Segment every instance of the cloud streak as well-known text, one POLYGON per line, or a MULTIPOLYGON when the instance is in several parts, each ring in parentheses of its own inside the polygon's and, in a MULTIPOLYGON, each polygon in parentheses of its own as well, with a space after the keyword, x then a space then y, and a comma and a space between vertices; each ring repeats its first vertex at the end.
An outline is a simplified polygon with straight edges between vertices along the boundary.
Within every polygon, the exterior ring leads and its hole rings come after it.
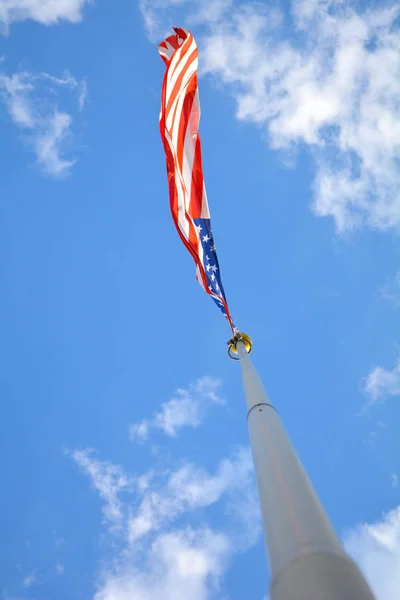
POLYGON ((120 527, 124 519, 123 506, 120 496, 122 492, 131 490, 132 480, 128 477, 123 468, 106 461, 102 461, 96 458, 92 449, 86 449, 84 450, 78 450, 68 453, 86 475, 88 475, 93 486, 98 491, 100 498, 104 501, 103 512, 105 522, 109 523, 113 527, 117 529, 120 527))
MULTIPOLYGON (((0 96, 12 122, 23 132, 23 138, 28 147, 32 149, 36 157, 36 163, 43 172, 56 178, 61 178, 67 176, 76 162, 76 158, 69 157, 74 144, 74 137, 72 131, 73 117, 67 112, 59 109, 55 101, 61 91, 72 91, 82 87, 72 75, 67 72, 61 78, 45 73, 36 74, 24 71, 10 75, 0 72, 0 96)), ((82 109, 85 101, 81 99, 82 88, 79 93, 78 104, 82 109)))
POLYGON ((206 376, 196 380, 185 389, 179 388, 171 399, 161 405, 160 411, 156 412, 152 419, 144 419, 138 423, 130 425, 130 439, 142 442, 147 440, 152 430, 160 430, 166 435, 174 438, 182 427, 190 427, 195 428, 202 424, 209 407, 214 404, 224 404, 224 401, 219 394, 219 389, 223 383, 219 380, 210 376, 206 376))
POLYGON ((151 532, 157 531, 168 523, 175 520, 181 515, 186 512, 208 507, 220 500, 224 494, 236 491, 241 501, 243 497, 243 489, 247 486, 254 492, 254 483, 252 479, 252 463, 249 451, 244 449, 239 449, 232 459, 223 459, 218 466, 216 474, 212 476, 204 470, 189 463, 178 469, 169 473, 166 480, 161 476, 158 481, 154 481, 148 490, 144 493, 140 505, 131 514, 128 520, 128 538, 130 545, 151 532))
POLYGON ((104 569, 98 582, 95 600, 127 600, 131 598, 154 600, 160 597, 177 600, 208 600, 219 594, 223 576, 233 554, 247 549, 255 544, 260 534, 260 512, 252 513, 252 507, 257 505, 250 449, 238 448, 231 457, 220 460, 214 475, 189 462, 168 471, 146 473, 140 476, 128 475, 122 467, 98 460, 91 450, 77 451, 69 454, 89 477, 104 504, 103 511, 109 524, 118 523, 118 528, 112 528, 115 556, 104 569), (215 505, 222 506, 220 526, 217 530, 209 525, 205 509, 215 505), (191 526, 184 525, 189 514, 191 526))
POLYGON ((388 370, 380 366, 373 368, 366 378, 363 388, 365 393, 369 398, 370 404, 376 403, 379 399, 390 396, 400 396, 400 359, 398 359, 392 370, 388 370))
MULTIPOLYGON (((153 470, 139 475, 129 475, 123 467, 98 459, 92 450, 75 451, 68 454, 90 478, 103 503, 103 512, 107 525, 111 526, 113 555, 109 562, 104 562, 93 600, 129 600, 135 598, 154 600, 162 597, 168 600, 210 600, 216 597, 223 597, 223 577, 234 554, 245 551, 255 545, 260 537, 261 525, 250 448, 239 447, 228 457, 221 460, 213 473, 187 460, 162 471, 153 470), (211 526, 217 508, 218 514, 218 527, 211 526)), ((365 573, 379 600, 397 600, 400 582, 398 567, 400 556, 400 506, 373 523, 362 523, 344 533, 343 539, 346 550, 357 562, 365 573)), ((197 389, 208 389, 214 403, 220 401, 219 396, 202 383, 197 389)))
POLYGON ((345 534, 344 541, 346 550, 357 562, 365 574, 378 600, 397 600, 399 596, 400 582, 400 505, 393 510, 383 515, 381 519, 372 524, 366 523, 357 526, 345 534))
MULTIPOLYGON (((112 545, 116 553, 110 563, 104 563, 93 600, 128 600, 132 598, 155 600, 161 597, 173 600, 210 600, 216 597, 223 597, 223 577, 234 554, 252 547, 260 537, 260 517, 257 504, 250 452, 240 447, 233 456, 222 460, 213 475, 190 463, 171 471, 137 477, 127 475, 122 468, 105 461, 98 461, 89 450, 70 454, 90 477, 105 504, 106 512, 112 497, 112 503, 119 502, 118 519, 121 525, 117 532, 121 543, 112 545), (223 510, 218 529, 212 528, 202 512, 196 520, 197 512, 222 503, 223 510), (249 508, 256 507, 255 521, 249 525, 249 508), (190 515, 191 526, 184 525, 185 515, 190 515), (129 495, 123 501, 118 497, 127 490, 129 495), (131 487, 125 485, 127 481, 136 482, 131 487), (243 537, 247 538, 247 543, 243 545, 243 537), (122 478, 123 485, 116 483, 122 478), (138 494, 142 500, 137 503, 138 494)), ((400 583, 398 566, 400 558, 400 506, 371 523, 361 523, 344 533, 343 542, 346 550, 360 566, 367 578, 378 600, 397 600, 400 583)))
POLYGON ((289 41, 280 41, 270 25, 279 31, 282 15, 256 4, 243 6, 233 12, 227 23, 222 21, 208 33, 203 41, 203 69, 234 89, 237 102, 237 119, 267 127, 271 148, 284 150, 300 144, 309 148, 315 159, 314 202, 313 211, 320 216, 333 216, 339 231, 365 225, 385 229, 400 226, 400 180, 398 161, 400 127, 396 114, 400 96, 400 81, 397 75, 400 64, 400 57, 397 51, 400 41, 399 32, 394 27, 399 10, 395 7, 357 13, 346 3, 335 9, 333 3, 305 1, 293 3, 294 25, 304 41, 299 48, 289 41))
POLYGON ((25 576, 23 580, 22 585, 25 588, 29 588, 33 586, 37 583, 37 578, 36 573, 37 572, 33 571, 32 572, 25 576))
POLYGON ((11 23, 26 20, 33 20, 45 25, 51 25, 63 21, 74 23, 78 22, 82 19, 84 6, 89 4, 92 0, 4 0, 0 0, 0 21, 5 27, 5 32, 11 23))
POLYGON ((86 79, 83 79, 80 85, 80 88, 78 100, 78 106, 80 111, 82 111, 88 101, 88 87, 86 79))
POLYGON ((386 284, 381 290, 381 297, 386 300, 390 301, 393 307, 396 308, 400 308, 400 270, 395 275, 392 281, 386 284))
POLYGON ((118 568, 118 572, 104 572, 101 587, 94 596, 94 600, 129 600, 133 598, 144 600, 155 600, 161 598, 168 600, 208 600, 215 596, 218 592, 227 561, 233 550, 229 541, 224 534, 213 531, 206 527, 195 529, 187 528, 159 535, 151 545, 144 561, 137 567, 137 556, 131 556, 118 568))

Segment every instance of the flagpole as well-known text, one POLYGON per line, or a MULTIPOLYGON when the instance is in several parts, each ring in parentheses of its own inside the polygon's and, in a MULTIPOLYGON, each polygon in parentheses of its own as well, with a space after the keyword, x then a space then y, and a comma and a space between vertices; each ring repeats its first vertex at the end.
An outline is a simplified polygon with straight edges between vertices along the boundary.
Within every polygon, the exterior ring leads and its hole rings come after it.
POLYGON ((246 352, 251 350, 251 339, 234 328, 223 289, 212 231, 202 169, 200 137, 198 133, 200 113, 197 77, 197 47, 191 31, 181 28, 174 28, 174 33, 159 44, 158 51, 166 66, 162 89, 160 120, 160 132, 166 156, 171 211, 175 225, 181 239, 195 261, 197 279, 204 289, 217 303, 228 319, 235 336, 228 342, 230 350, 239 355, 248 410, 249 429, 270 566, 272 600, 373 600, 373 596, 358 568, 345 553, 282 426, 276 411, 272 406, 246 352))
POLYGON ((372 592, 358 567, 345 552, 284 429, 276 409, 272 404, 248 355, 249 346, 246 335, 240 342, 241 334, 237 334, 234 350, 240 361, 248 415, 247 419, 257 483, 270 573, 270 600, 375 600, 372 592))

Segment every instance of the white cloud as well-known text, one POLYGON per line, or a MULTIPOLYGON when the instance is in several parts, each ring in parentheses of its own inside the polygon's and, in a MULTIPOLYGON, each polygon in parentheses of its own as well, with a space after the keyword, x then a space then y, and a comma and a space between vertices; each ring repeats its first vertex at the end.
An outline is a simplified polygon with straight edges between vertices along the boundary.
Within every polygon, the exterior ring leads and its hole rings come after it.
POLYGON ((76 161, 63 159, 60 155, 62 146, 71 139, 72 135, 71 128, 72 118, 69 114, 59 112, 56 109, 53 114, 49 116, 46 124, 42 129, 41 133, 34 141, 34 145, 38 163, 42 168, 44 172, 54 176, 62 176, 69 172, 69 171, 76 161))
POLYGON ((391 477, 391 483, 393 488, 397 488, 399 484, 399 478, 397 474, 392 474, 391 477))
POLYGON ((227 506, 237 522, 242 521, 242 535, 248 535, 247 541, 253 540, 255 531, 259 532, 259 514, 252 514, 250 522, 248 510, 241 512, 244 503, 250 507, 254 504, 255 496, 252 461, 249 448, 238 448, 232 457, 220 461, 215 476, 188 462, 174 470, 170 470, 157 474, 153 471, 135 477, 128 475, 121 466, 99 460, 91 449, 77 450, 67 453, 90 478, 92 485, 98 492, 104 503, 103 512, 106 522, 114 527, 114 531, 125 531, 126 540, 130 544, 150 533, 158 530, 176 519, 185 512, 207 507, 219 501, 224 494, 232 495, 227 506))
MULTIPOLYGON (((314 187, 316 214, 333 216, 340 231, 366 223, 383 229, 400 225, 400 179, 398 165, 400 126, 396 113, 400 95, 400 81, 397 75, 400 63, 398 48, 400 41, 399 33, 393 29, 397 11, 384 9, 358 14, 349 8, 333 13, 329 2, 297 2, 295 23, 304 30, 308 40, 300 49, 289 42, 279 42, 271 30, 271 17, 255 5, 238 10, 231 18, 230 23, 213 29, 206 37, 204 57, 205 71, 217 75, 225 84, 235 83, 238 119, 255 122, 267 127, 272 148, 283 149, 302 142, 315 154, 317 170, 314 187)), ((279 23, 275 11, 272 22, 279 23)))
POLYGON ((0 0, 0 22, 7 26, 14 22, 30 19, 46 25, 51 25, 63 20, 74 23, 79 22, 82 18, 82 11, 85 5, 93 0, 0 0))
POLYGON ((400 358, 397 362, 392 370, 387 370, 381 367, 376 367, 370 372, 365 381, 364 387, 364 391, 370 399, 370 403, 376 402, 379 398, 387 396, 400 396, 400 358))
MULTIPOLYGON (((249 493, 254 495, 254 486, 252 478, 253 467, 249 450, 239 449, 232 459, 225 459, 221 461, 215 475, 210 475, 204 470, 189 463, 167 475, 166 481, 162 478, 156 482, 145 492, 138 508, 134 510, 128 520, 128 540, 131 545, 144 536, 159 529, 177 518, 185 512, 207 507, 219 501, 224 494, 236 491, 235 502, 230 501, 229 506, 239 519, 246 519, 244 536, 253 541, 255 528, 259 534, 259 515, 250 523, 247 518, 248 513, 240 513, 243 506, 243 493, 249 493)), ((246 502, 250 501, 246 494, 246 502)))
MULTIPOLYGON (((199 30, 200 62, 202 73, 211 75, 230 89, 237 102, 236 116, 240 120, 254 123, 267 130, 271 149, 290 150, 301 145, 308 147, 315 160, 314 199, 313 210, 317 216, 332 216, 339 232, 364 225, 382 229, 397 228, 400 224, 400 141, 400 123, 397 112, 400 100, 400 52, 400 35, 397 20, 399 8, 396 2, 372 9, 355 8, 355 4, 330 0, 295 0, 292 4, 292 31, 288 34, 282 11, 259 2, 232 4, 214 0, 202 4, 201 13, 207 14, 207 9, 216 10, 216 20, 209 22, 203 14, 204 30, 199 30)), ((188 2, 189 9, 182 21, 199 23, 198 3, 188 2)), ((158 1, 146 3, 157 7, 158 1)))
POLYGON ((36 572, 34 571, 32 571, 32 572, 25 576, 22 583, 23 587, 27 588, 31 587, 36 584, 37 580, 36 572))
POLYGON ((149 38, 152 42, 158 43, 166 35, 168 35, 168 27, 170 31, 172 14, 171 16, 171 11, 192 0, 138 0, 139 9, 142 15, 146 31, 149 38))
POLYGON ((162 598, 166 600, 209 600, 218 593, 221 576, 224 572, 228 557, 233 550, 227 537, 223 534, 204 527, 196 530, 189 528, 161 534, 155 539, 146 553, 146 559, 138 565, 138 559, 136 554, 127 557, 117 571, 105 572, 99 589, 93 600, 130 600, 134 598, 142 600, 154 600, 162 598))
POLYGON ((64 71, 63 77, 57 77, 44 72, 40 73, 40 77, 47 80, 52 83, 56 86, 60 86, 73 89, 79 86, 78 82, 73 75, 68 72, 70 71, 64 71))
POLYGON ((108 462, 99 460, 93 456, 93 450, 86 449, 81 451, 76 450, 70 454, 72 458, 89 477, 94 488, 98 491, 100 496, 105 503, 103 513, 106 521, 116 528, 119 528, 124 519, 123 509, 123 505, 119 496, 121 492, 128 491, 132 488, 132 481, 126 474, 122 467, 108 462))
POLYGON ((80 85, 73 76, 66 71, 61 78, 45 73, 36 74, 27 72, 19 72, 9 76, 0 72, 0 96, 7 109, 12 122, 19 127, 24 134, 24 138, 28 146, 33 149, 38 166, 46 173, 55 177, 62 177, 68 174, 77 159, 64 157, 71 149, 73 141, 72 126, 72 117, 69 113, 59 110, 54 101, 60 90, 73 90, 80 85))
POLYGON ((372 524, 365 523, 354 528, 345 535, 344 542, 346 550, 356 561, 365 574, 378 600, 398 600, 400 587, 400 506, 383 515, 382 519, 372 524))
POLYGON ((395 308, 400 307, 400 271, 398 271, 391 282, 386 284, 381 290, 381 295, 385 300, 389 300, 395 308))
POLYGON ((79 110, 82 111, 86 104, 88 100, 88 88, 86 79, 83 79, 80 85, 80 89, 79 93, 78 102, 79 110))
POLYGON ((245 550, 256 543, 260 533, 260 518, 259 511, 249 520, 256 496, 251 457, 248 449, 239 448, 232 457, 221 460, 214 476, 203 469, 189 463, 167 472, 145 474, 139 477, 128 476, 119 467, 96 459, 90 451, 76 452, 70 454, 90 477, 104 502, 106 513, 110 504, 117 507, 117 520, 120 526, 113 544, 114 549, 118 548, 116 541, 120 539, 120 546, 108 567, 104 568, 94 600, 127 600, 133 598, 144 600, 155 600, 162 597, 168 600, 210 600, 219 595, 221 580, 233 552, 245 550), (206 509, 223 501, 218 531, 208 524, 206 509), (182 526, 182 520, 185 514, 190 514, 191 527, 182 526), (130 486, 126 485, 127 480, 135 483, 130 486), (122 491, 126 496, 121 499, 122 491))
POLYGON ((0 89, 2 93, 2 98, 8 109, 11 118, 14 123, 25 128, 32 129, 35 124, 35 118, 33 108, 28 94, 34 90, 34 77, 27 73, 22 72, 9 77, 4 74, 0 74, 0 89))
MULTIPOLYGON (((378 420, 374 425, 372 430, 369 432, 368 441, 369 444, 375 444, 384 434, 384 432, 387 426, 386 422, 382 421, 383 420, 378 420)), ((366 414, 366 409, 370 405, 367 405, 361 413, 361 415, 366 414)))
POLYGON ((149 432, 153 429, 157 429, 162 431, 169 436, 176 436, 177 432, 183 427, 198 427, 203 421, 208 407, 212 404, 223 404, 224 400, 218 395, 218 391, 222 384, 221 380, 208 376, 204 376, 189 385, 187 389, 177 389, 173 397, 168 401, 162 404, 160 410, 154 415, 153 419, 144 419, 139 423, 130 425, 130 436, 132 440, 145 441, 149 436, 149 432))
MULTIPOLYGON (((249 449, 239 448, 232 457, 221 460, 214 474, 209 474, 204 469, 189 463, 170 471, 145 473, 139 477, 128 476, 121 467, 96 459, 90 451, 75 452, 71 455, 90 477, 104 502, 107 510, 110 503, 117 506, 118 534, 121 545, 112 544, 116 553, 108 564, 104 565, 93 600, 129 600, 134 597, 143 600, 157 600, 162 597, 166 600, 210 600, 217 597, 225 597, 222 589, 223 577, 234 553, 244 551, 255 544, 260 534, 260 519, 249 449), (208 523, 207 507, 218 505, 223 508, 218 517, 218 530, 208 523), (183 524, 189 514, 192 527, 183 524)), ((384 515, 377 523, 358 525, 344 535, 345 548, 361 567, 375 592, 378 600, 397 600, 400 574, 398 567, 400 556, 400 507, 384 515)))
POLYGON ((57 537, 54 544, 55 548, 59 548, 65 545, 66 542, 64 538, 60 537, 57 537))
POLYGON ((151 426, 160 429, 170 436, 175 436, 178 430, 185 426, 197 427, 200 423, 199 404, 184 390, 178 390, 176 394, 177 397, 170 400, 162 405, 160 412, 156 414, 153 424, 151 426))
POLYGON ((194 12, 190 14, 189 19, 191 25, 206 23, 211 24, 220 21, 231 8, 233 4, 232 0, 210 0, 207 2, 195 3, 194 8, 194 12))

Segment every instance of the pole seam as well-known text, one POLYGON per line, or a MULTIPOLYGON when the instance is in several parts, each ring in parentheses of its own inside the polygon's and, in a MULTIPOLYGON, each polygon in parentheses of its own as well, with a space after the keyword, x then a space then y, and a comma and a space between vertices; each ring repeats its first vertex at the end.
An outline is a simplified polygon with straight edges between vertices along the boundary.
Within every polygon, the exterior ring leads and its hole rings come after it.
POLYGON ((260 406, 268 406, 270 407, 277 412, 278 412, 274 406, 272 404, 268 403, 258 403, 251 407, 249 411, 248 410, 247 419, 248 420, 250 414, 253 409, 260 406))

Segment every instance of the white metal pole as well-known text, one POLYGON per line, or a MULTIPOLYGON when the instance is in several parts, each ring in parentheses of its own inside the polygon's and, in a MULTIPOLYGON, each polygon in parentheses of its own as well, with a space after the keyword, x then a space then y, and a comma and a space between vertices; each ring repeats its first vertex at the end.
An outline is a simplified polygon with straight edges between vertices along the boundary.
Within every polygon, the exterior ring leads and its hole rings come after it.
POLYGON ((242 342, 237 342, 248 414, 248 425, 259 496, 268 557, 271 583, 270 594, 271 600, 375 600, 372 592, 358 567, 345 552, 286 433, 276 410, 272 405, 242 342))

